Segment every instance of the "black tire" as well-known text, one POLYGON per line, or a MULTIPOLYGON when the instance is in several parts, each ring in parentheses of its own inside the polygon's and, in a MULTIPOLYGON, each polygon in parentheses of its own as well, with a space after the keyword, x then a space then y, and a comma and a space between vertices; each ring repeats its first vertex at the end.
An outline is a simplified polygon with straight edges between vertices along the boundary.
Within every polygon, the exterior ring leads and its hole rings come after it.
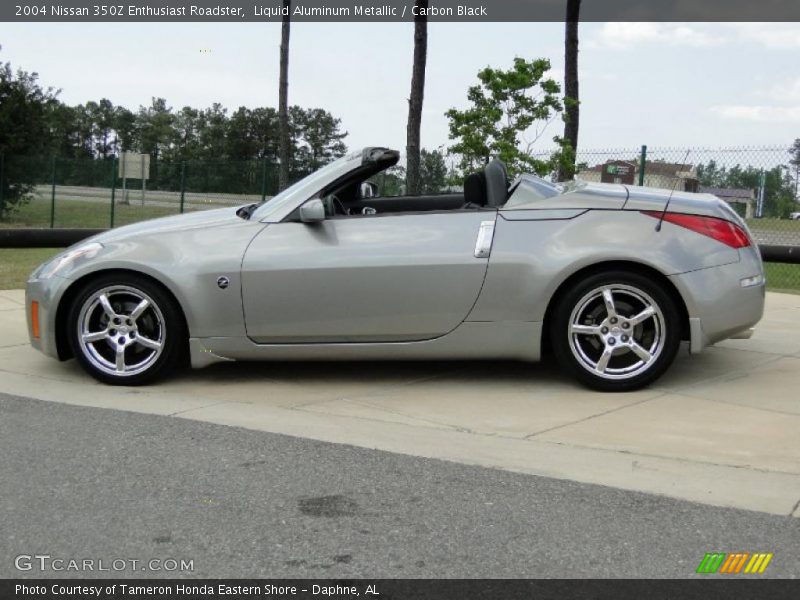
POLYGON ((608 392, 632 391, 646 386, 660 377, 672 363, 680 345, 682 330, 680 311, 673 296, 659 282, 638 273, 621 270, 613 270, 592 275, 573 285, 558 297, 549 325, 553 351, 558 363, 564 371, 592 389, 608 392), (610 310, 604 290, 610 290, 611 306, 610 310), (647 305, 652 306, 653 314, 645 317, 651 309, 647 305))
POLYGON ((99 276, 85 283, 77 292, 67 312, 66 334, 74 356, 84 370, 98 380, 106 384, 134 386, 147 384, 169 374, 182 364, 186 354, 187 334, 183 315, 173 298, 162 287, 146 277, 134 274, 111 274, 99 276), (140 314, 134 318, 134 307, 145 306, 140 314), (121 352, 123 369, 119 369, 118 357, 121 352), (103 336, 96 340, 89 342, 90 335, 103 336), (105 304, 99 297, 100 293, 107 298, 105 304), (104 306, 112 308, 113 318, 104 306))

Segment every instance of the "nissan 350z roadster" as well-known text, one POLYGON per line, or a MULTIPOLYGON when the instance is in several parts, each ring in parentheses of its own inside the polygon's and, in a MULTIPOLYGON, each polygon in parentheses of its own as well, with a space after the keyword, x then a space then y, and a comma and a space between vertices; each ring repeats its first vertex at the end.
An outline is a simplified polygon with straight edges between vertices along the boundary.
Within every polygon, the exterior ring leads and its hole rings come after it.
POLYGON ((89 374, 108 384, 141 385, 171 372, 187 359, 195 368, 229 360, 512 359, 535 361, 551 353, 565 371, 584 384, 601 391, 630 391, 653 382, 670 366, 683 340, 693 354, 725 338, 747 337, 764 312, 765 281, 760 255, 744 223, 726 203, 711 195, 578 181, 557 185, 528 174, 509 182, 504 165, 496 159, 465 179, 463 193, 380 198, 369 179, 398 162, 397 151, 369 147, 331 163, 264 203, 185 214, 118 228, 78 243, 35 270, 27 285, 27 316, 32 346, 61 361, 74 357, 89 374))

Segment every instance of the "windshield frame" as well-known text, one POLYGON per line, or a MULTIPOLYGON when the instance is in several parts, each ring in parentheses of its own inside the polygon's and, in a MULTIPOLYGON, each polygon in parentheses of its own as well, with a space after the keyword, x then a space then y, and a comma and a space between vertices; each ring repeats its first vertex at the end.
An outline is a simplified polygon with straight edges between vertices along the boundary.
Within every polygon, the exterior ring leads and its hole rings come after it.
POLYGON ((316 196, 320 191, 333 182, 362 165, 363 151, 356 151, 348 154, 332 162, 290 186, 272 198, 259 205, 251 215, 250 220, 268 223, 280 222, 306 201, 316 196))

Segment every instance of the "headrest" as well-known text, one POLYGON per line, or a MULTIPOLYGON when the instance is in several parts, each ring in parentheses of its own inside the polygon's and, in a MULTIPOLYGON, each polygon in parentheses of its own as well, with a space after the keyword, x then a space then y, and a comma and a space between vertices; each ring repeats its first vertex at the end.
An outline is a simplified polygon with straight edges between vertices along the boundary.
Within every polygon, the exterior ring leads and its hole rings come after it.
POLYGON ((487 206, 494 208, 503 206, 508 201, 508 181, 507 170, 503 162, 497 159, 493 159, 487 166, 485 170, 486 182, 487 206))
POLYGON ((486 181, 486 176, 482 171, 468 175, 464 182, 464 187, 465 203, 483 207, 487 204, 486 181))

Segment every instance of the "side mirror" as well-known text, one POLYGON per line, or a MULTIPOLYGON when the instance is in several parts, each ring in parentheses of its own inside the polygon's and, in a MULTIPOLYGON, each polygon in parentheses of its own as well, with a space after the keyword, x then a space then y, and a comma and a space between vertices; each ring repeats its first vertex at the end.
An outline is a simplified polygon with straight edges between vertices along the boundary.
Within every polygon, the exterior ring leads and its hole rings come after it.
POLYGON ((312 223, 324 221, 326 217, 324 205, 321 199, 313 199, 303 204, 299 209, 299 214, 301 222, 306 223, 312 223))
POLYGON ((366 199, 371 198, 378 197, 378 187, 375 183, 369 182, 363 182, 360 187, 360 199, 366 199))

